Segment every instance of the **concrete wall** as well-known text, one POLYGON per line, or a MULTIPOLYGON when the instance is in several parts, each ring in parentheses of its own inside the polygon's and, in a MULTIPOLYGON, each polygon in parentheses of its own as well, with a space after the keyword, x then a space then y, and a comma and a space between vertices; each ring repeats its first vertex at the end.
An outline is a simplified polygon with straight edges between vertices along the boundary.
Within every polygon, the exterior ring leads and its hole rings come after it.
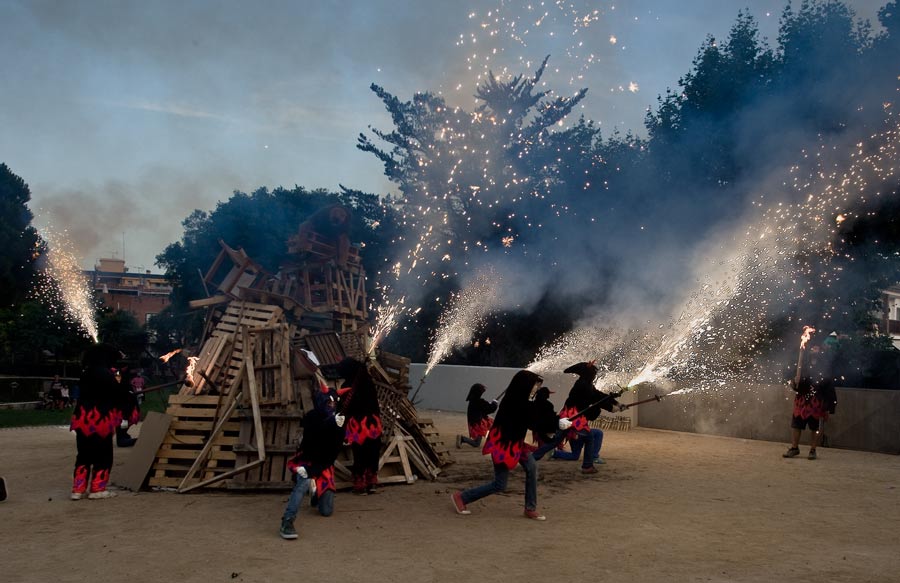
MULTIPOLYGON (((723 387, 713 392, 696 392, 672 396, 636 407, 624 414, 631 416, 633 426, 761 440, 789 442, 791 414, 794 392, 783 385, 760 385, 745 384, 723 387)), ((837 411, 826 424, 825 432, 830 446, 896 454, 900 452, 900 391, 837 388, 838 404, 837 411)), ((466 412, 465 398, 471 385, 479 381, 487 387, 485 397, 489 400, 498 396, 505 388, 518 369, 445 365, 437 365, 429 374, 416 397, 416 406, 420 408, 466 412)), ((543 373, 544 385, 555 391, 551 398, 558 411, 577 377, 561 373, 543 373)), ((414 393, 424 373, 425 365, 413 363, 410 369, 410 382, 414 393)), ((620 400, 625 403, 654 396, 653 389, 642 389, 638 394, 626 393, 620 400)), ((808 434, 804 434, 803 442, 808 444, 808 434)))
MULTIPOLYGON (((789 442, 791 414, 794 392, 783 385, 746 385, 724 387, 714 392, 700 392, 669 396, 658 403, 651 403, 637 408, 637 425, 643 427, 761 440, 789 442)), ((900 392, 868 389, 837 388, 838 409, 825 424, 825 433, 829 446, 895 454, 900 453, 900 392)), ((638 398, 645 398, 653 394, 652 390, 643 389, 638 398)), ((808 434, 803 434, 801 443, 808 443, 808 434)))
MULTIPOLYGON (((497 397, 508 385, 513 376, 520 369, 512 368, 461 366, 451 365, 437 365, 430 372, 415 399, 416 407, 448 411, 465 412, 467 405, 465 399, 472 384, 479 382, 486 386, 485 399, 490 400, 497 397)), ((554 392, 550 397, 556 409, 560 409, 577 377, 573 375, 560 373, 543 373, 544 385, 554 392)), ((422 364, 413 363, 410 367, 410 384, 412 388, 410 395, 415 393, 426 367, 422 364)), ((619 402, 628 403, 632 401, 633 395, 627 392, 619 402)), ((622 414, 629 417, 630 411, 622 414)))

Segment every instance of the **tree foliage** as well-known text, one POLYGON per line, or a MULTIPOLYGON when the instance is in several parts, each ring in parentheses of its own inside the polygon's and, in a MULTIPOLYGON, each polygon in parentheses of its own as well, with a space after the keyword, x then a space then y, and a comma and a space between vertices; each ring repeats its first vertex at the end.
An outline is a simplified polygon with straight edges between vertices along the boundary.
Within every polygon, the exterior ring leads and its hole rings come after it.
POLYGON ((5 163, 0 163, 0 249, 4 250, 0 256, 0 307, 7 307, 19 300, 23 299, 32 282, 34 257, 37 240, 37 234, 31 223, 33 216, 27 205, 30 200, 30 189, 22 178, 13 173, 5 163))

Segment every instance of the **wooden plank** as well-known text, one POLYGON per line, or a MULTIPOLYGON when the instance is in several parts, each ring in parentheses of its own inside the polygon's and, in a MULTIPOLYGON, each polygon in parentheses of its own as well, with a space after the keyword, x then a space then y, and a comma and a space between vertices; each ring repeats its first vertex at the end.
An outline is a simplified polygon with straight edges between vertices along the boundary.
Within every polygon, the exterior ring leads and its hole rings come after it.
POLYGON ((178 491, 183 493, 196 489, 209 486, 215 483, 250 470, 260 465, 265 461, 261 459, 225 472, 207 480, 178 491))
POLYGON ((198 300, 193 300, 189 301, 189 307, 192 309, 197 309, 216 305, 223 304, 231 300, 229 296, 220 294, 211 297, 198 300))
MULTIPOLYGON (((265 445, 263 439, 263 432, 260 414, 260 410, 252 358, 245 359, 246 367, 248 387, 254 419, 254 425, 256 432, 256 442, 260 461, 265 460, 265 445)), ((251 346, 248 342, 249 338, 249 334, 244 329, 243 336, 245 346, 251 346)))

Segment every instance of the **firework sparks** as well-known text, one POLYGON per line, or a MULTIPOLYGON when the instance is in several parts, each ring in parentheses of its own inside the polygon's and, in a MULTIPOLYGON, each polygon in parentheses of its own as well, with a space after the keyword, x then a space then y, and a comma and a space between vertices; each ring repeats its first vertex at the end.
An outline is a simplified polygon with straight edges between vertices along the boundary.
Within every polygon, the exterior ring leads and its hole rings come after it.
POLYGON ((440 318, 438 328, 431 349, 423 378, 428 375, 431 369, 450 353, 453 348, 463 346, 471 342, 473 337, 484 323, 485 318, 497 304, 499 296, 499 286, 501 279, 492 269, 488 268, 478 273, 473 282, 451 299, 440 318))
POLYGON ((46 265, 40 273, 40 281, 36 293, 53 308, 61 311, 65 320, 77 326, 95 342, 98 342, 98 328, 96 318, 96 305, 87 279, 80 268, 78 258, 71 250, 72 246, 65 233, 54 232, 48 228, 41 230, 40 235, 46 246, 46 265))

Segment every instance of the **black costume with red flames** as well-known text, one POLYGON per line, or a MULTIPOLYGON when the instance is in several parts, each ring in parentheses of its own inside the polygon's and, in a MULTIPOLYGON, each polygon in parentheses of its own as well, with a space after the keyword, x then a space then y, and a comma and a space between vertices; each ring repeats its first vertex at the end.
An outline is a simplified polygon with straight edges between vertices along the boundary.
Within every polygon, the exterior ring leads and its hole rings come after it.
POLYGON ((466 399, 468 403, 467 408, 467 422, 470 439, 477 439, 488 434, 492 424, 493 419, 489 416, 497 410, 499 404, 495 401, 491 402, 486 401, 482 396, 486 389, 483 384, 477 383, 471 387, 466 399))
POLYGON ((537 382, 541 381, 541 377, 531 371, 523 370, 516 373, 507 388, 482 451, 486 455, 491 455, 494 464, 502 464, 511 470, 533 449, 525 444, 525 437, 534 417, 533 412, 533 405, 529 399, 532 390, 537 382))
POLYGON ((351 472, 353 477, 353 492, 359 494, 373 492, 378 481, 377 474, 383 429, 376 387, 364 363, 348 357, 338 364, 337 372, 344 380, 344 385, 351 389, 343 395, 343 411, 346 416, 345 439, 350 443, 354 458, 351 472))
POLYGON ((119 350, 103 344, 90 347, 84 356, 82 374, 79 382, 80 394, 74 409, 69 429, 76 433, 77 456, 75 466, 72 493, 75 500, 89 489, 91 494, 105 491, 113 459, 113 436, 124 418, 131 424, 139 422, 140 412, 136 400, 125 386, 116 381, 112 368, 120 356, 119 350))
POLYGON ((574 439, 578 432, 589 430, 589 423, 599 417, 601 410, 613 411, 619 404, 617 400, 618 394, 610 394, 602 392, 595 388, 593 383, 598 371, 595 365, 591 362, 582 362, 566 368, 563 372, 577 374, 579 377, 571 389, 562 409, 559 413, 559 417, 569 419, 573 423, 567 435, 568 439, 574 439))
POLYGON ((334 392, 327 389, 318 391, 315 396, 315 408, 303 417, 303 436, 295 455, 289 458, 287 466, 293 476, 299 467, 305 467, 309 478, 315 481, 317 496, 321 497, 328 491, 335 492, 334 471, 333 465, 340 451, 344 438, 344 429, 338 425, 335 419, 334 408, 327 403, 334 398, 334 392))

